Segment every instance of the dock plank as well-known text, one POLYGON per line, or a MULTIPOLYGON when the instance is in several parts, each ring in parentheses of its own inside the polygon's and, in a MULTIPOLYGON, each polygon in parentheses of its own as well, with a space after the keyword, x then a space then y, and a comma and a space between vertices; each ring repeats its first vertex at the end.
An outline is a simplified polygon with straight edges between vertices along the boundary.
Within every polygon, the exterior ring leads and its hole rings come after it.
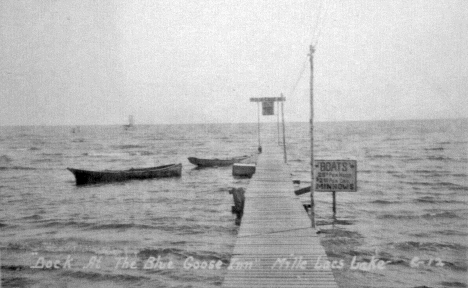
POLYGON ((244 212, 229 268, 224 280, 222 287, 309 287, 334 288, 338 287, 331 269, 321 269, 316 263, 328 260, 324 249, 321 245, 315 229, 311 228, 310 220, 302 204, 295 194, 289 167, 284 163, 281 149, 277 146, 269 146, 258 156, 256 171, 250 182, 245 194, 244 212))

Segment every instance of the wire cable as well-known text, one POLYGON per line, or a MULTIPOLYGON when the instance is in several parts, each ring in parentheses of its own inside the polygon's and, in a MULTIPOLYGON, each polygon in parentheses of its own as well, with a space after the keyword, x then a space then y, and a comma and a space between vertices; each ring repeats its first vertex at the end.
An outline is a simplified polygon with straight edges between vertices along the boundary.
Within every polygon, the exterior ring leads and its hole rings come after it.
POLYGON ((288 97, 289 97, 293 96, 301 79, 302 79, 304 72, 307 66, 308 61, 308 57, 307 57, 304 62, 302 66, 302 68, 297 79, 296 80, 294 85, 290 91, 288 95, 288 97))

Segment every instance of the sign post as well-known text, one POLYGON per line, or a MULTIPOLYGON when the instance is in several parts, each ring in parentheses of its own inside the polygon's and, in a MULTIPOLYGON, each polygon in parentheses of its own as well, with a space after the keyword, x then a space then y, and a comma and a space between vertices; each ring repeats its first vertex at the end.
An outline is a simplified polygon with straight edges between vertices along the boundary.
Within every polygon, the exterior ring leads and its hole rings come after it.
MULTIPOLYGON (((278 145, 281 145, 280 136, 280 128, 279 117, 279 113, 277 113, 277 129, 278 141, 278 145)), ((277 111, 279 111, 279 102, 277 102, 276 109, 277 107, 277 111)))
POLYGON ((259 145, 258 149, 261 154, 262 150, 260 136, 260 101, 262 104, 262 115, 268 116, 269 115, 274 115, 274 103, 277 102, 283 102, 286 100, 285 97, 281 96, 282 97, 270 97, 250 98, 250 102, 257 102, 258 110, 258 139, 259 145))
MULTIPOLYGON (((285 127, 284 110, 284 102, 281 102, 281 107, 282 119, 282 123, 283 141, 283 146, 284 158, 284 162, 287 163, 286 142, 285 144, 285 127)), ((281 93, 281 98, 283 98, 283 96, 281 93)))
POLYGON ((336 191, 333 191, 333 213, 335 219, 336 217, 336 191))

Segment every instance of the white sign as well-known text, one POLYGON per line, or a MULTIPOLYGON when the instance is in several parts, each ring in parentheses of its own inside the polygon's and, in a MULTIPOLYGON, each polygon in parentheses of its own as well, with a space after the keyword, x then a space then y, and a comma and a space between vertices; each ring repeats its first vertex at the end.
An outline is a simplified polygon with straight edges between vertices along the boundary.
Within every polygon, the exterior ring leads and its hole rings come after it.
POLYGON ((314 163, 315 187, 315 191, 324 192, 342 191, 357 192, 357 160, 315 160, 314 163))

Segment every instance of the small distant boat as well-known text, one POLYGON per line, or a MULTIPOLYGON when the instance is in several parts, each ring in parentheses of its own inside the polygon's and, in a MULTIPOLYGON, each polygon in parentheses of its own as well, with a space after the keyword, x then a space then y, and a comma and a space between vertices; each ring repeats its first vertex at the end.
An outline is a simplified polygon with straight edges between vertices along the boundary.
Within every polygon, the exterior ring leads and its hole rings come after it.
POLYGON ((244 161, 250 158, 252 156, 246 155, 237 157, 229 158, 224 158, 220 159, 216 158, 212 159, 205 159, 193 157, 188 158, 189 162, 200 167, 211 167, 228 166, 244 161))
POLYGON ((135 129, 134 118, 134 116, 133 115, 129 115, 129 124, 125 125, 124 124, 124 129, 127 130, 131 129, 135 129))
POLYGON ((93 171, 70 168, 66 168, 70 171, 75 175, 76 181, 76 185, 94 184, 98 183, 124 181, 134 179, 146 179, 153 178, 174 177, 181 176, 182 164, 173 164, 160 166, 156 167, 142 168, 134 168, 127 170, 109 170, 93 171))

